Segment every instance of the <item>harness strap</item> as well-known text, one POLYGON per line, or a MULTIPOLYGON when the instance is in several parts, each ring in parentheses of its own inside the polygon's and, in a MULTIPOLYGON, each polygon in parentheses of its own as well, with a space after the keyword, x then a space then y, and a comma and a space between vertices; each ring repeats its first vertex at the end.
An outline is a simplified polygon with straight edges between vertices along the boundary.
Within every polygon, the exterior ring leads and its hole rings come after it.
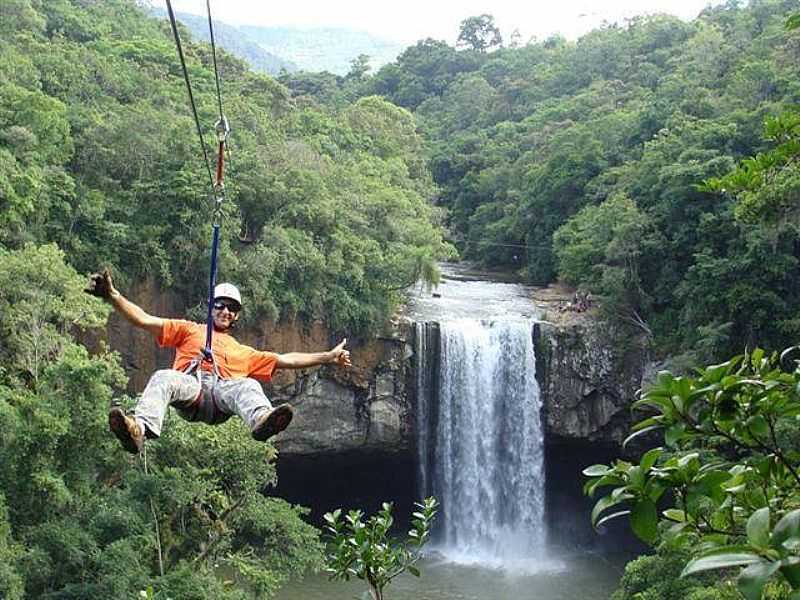
POLYGON ((202 371, 201 364, 205 361, 210 361, 212 365, 212 372, 213 378, 211 383, 210 394, 215 411, 221 412, 218 406, 214 392, 217 383, 221 378, 217 364, 213 357, 213 353, 210 358, 206 358, 205 350, 203 351, 184 368, 183 373, 190 375, 194 374, 198 380, 199 388, 197 396, 188 408, 192 407, 200 401, 203 395, 203 390, 202 371))

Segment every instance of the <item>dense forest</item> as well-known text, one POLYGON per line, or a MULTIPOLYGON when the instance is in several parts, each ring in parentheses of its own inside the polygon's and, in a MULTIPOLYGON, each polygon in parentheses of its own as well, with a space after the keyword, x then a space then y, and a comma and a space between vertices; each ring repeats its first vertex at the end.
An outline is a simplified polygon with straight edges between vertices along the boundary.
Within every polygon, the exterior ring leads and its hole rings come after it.
MULTIPOLYGON (((126 0, 2 0, 0 10, 0 315, 0 598, 131 598, 152 585, 156 597, 221 599, 270 596, 284 579, 321 563, 317 530, 301 521, 301 510, 259 492, 275 480, 272 446, 254 443, 241 425, 190 430, 177 421, 141 462, 123 457, 107 432, 106 414, 112 400, 127 404, 124 373, 115 352, 88 353, 80 332, 105 325, 107 306, 81 292, 89 272, 108 265, 124 290, 148 282, 177 291, 190 307, 203 299, 208 275, 212 209, 206 172, 169 23, 149 17, 141 7, 126 0)), ((220 276, 242 283, 249 318, 324 320, 334 329, 363 332, 380 325, 395 307, 401 291, 420 277, 435 278, 435 262, 449 253, 429 199, 434 190, 411 113, 376 96, 360 98, 337 113, 294 101, 286 88, 267 76, 250 72, 241 61, 223 52, 218 54, 224 108, 233 126, 222 231, 220 276)), ((184 49, 206 140, 212 140, 217 107, 210 47, 192 42, 184 30, 184 49)))
MULTIPOLYGON (((490 16, 466 20, 458 46, 426 39, 406 49, 396 61, 371 74, 367 57, 358 58, 348 74, 288 72, 276 79, 249 71, 243 62, 222 51, 218 57, 225 111, 233 126, 220 270, 245 290, 246 318, 326 322, 332 330, 363 332, 377 329, 399 304, 402 290, 419 279, 436 281, 436 261, 456 255, 520 272, 532 283, 566 282, 600 296, 608 316, 647 334, 657 352, 702 362, 754 344, 777 349, 796 341, 800 328, 800 242, 797 225, 800 79, 800 32, 785 25, 799 3, 787 0, 730 1, 688 23, 668 16, 643 17, 594 31, 574 42, 558 38, 505 45, 490 16)), ((0 594, 5 598, 123 598, 152 586, 151 596, 187 599, 270 597, 286 578, 321 565, 319 534, 302 520, 303 510, 259 493, 275 476, 272 446, 257 445, 238 425, 190 430, 176 419, 143 462, 120 455, 106 431, 105 414, 111 401, 129 403, 119 356, 108 350, 90 353, 79 340, 106 322, 109 308, 81 292, 89 272, 108 265, 124 289, 146 282, 175 290, 190 307, 200 308, 207 279, 211 212, 207 176, 169 26, 130 0, 3 0, 0 5, 0 312, 0 594)), ((210 48, 182 33, 202 125, 210 141, 217 108, 210 48)))
MULTIPOLYGON (((533 283, 543 285, 559 279, 608 298, 608 312, 649 334, 661 354, 691 353, 690 360, 718 358, 755 343, 778 349, 791 343, 800 331, 800 276, 796 210, 789 209, 771 219, 746 218, 746 211, 735 212, 739 198, 730 184, 725 193, 702 187, 704 181, 729 174, 740 161, 799 135, 789 116, 766 132, 765 121, 782 115, 800 101, 800 81, 797 77, 800 33, 785 28, 787 16, 799 7, 796 1, 758 0, 749 3, 733 0, 705 10, 691 23, 669 16, 640 17, 593 31, 574 43, 555 37, 521 46, 513 41, 506 47, 490 16, 465 21, 458 48, 429 38, 405 50, 398 60, 369 77, 356 62, 350 76, 336 80, 324 74, 290 74, 280 79, 297 95, 312 96, 324 104, 342 106, 357 96, 377 94, 413 112, 423 135, 432 175, 438 187, 437 205, 446 209, 449 236, 464 256, 492 266, 517 269, 533 283)), ((780 195, 797 206, 797 175, 782 183, 780 195)))

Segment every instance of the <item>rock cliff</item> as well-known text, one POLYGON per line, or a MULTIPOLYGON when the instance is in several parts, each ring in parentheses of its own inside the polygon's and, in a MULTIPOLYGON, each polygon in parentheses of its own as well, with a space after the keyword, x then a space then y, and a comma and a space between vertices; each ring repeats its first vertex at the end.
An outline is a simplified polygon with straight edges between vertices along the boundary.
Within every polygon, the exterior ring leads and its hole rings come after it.
MULTIPOLYGON (((388 324, 384 335, 366 340, 351 339, 348 345, 352 350, 354 368, 347 373, 332 367, 280 372, 265 389, 274 402, 290 402, 298 408, 294 424, 275 441, 284 455, 311 456, 376 452, 413 457, 415 446, 415 325, 407 319, 398 319, 388 324)), ((539 322, 533 329, 537 358, 537 374, 544 397, 547 439, 554 443, 584 442, 619 443, 627 434, 630 423, 629 405, 641 383, 647 361, 644 340, 629 335, 585 314, 579 319, 557 323, 539 322)), ((133 329, 117 316, 112 317, 108 330, 109 345, 120 352, 129 375, 132 394, 142 390, 152 370, 170 365, 171 351, 157 348, 150 335, 133 329)), ((336 342, 319 322, 305 327, 294 324, 264 323, 238 331, 236 337, 245 343, 279 352, 325 350, 336 342)), ((131 294, 132 299, 157 314, 181 317, 180 301, 144 285, 131 294)))
POLYGON ((544 322, 537 326, 537 373, 543 392, 547 436, 549 442, 599 442, 615 444, 620 442, 628 435, 631 422, 629 407, 642 382, 647 363, 647 353, 645 340, 601 321, 587 318, 577 322, 556 325, 544 322))

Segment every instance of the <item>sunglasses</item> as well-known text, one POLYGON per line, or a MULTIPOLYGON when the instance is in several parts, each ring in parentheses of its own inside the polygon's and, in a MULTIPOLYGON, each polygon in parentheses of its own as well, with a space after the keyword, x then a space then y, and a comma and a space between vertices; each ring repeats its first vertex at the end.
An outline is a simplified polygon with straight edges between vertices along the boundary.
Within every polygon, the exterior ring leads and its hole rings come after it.
POLYGON ((213 307, 218 310, 222 310, 224 308, 228 310, 229 312, 234 314, 239 312, 242 308, 237 304, 218 300, 214 302, 213 307))

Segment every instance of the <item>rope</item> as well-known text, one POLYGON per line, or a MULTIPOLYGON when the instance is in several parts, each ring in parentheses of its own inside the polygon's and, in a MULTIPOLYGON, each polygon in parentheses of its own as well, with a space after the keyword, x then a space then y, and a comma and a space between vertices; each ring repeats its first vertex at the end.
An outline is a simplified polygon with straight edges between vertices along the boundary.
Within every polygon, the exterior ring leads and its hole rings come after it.
POLYGON ((453 243, 469 245, 472 244, 487 246, 492 246, 516 248, 531 249, 536 249, 551 248, 551 246, 546 244, 534 245, 515 244, 507 243, 492 242, 481 239, 476 240, 470 239, 468 240, 455 240, 453 243))
POLYGON ((211 350, 211 342, 214 330, 214 320, 212 314, 214 306, 214 289, 217 277, 217 250, 219 246, 219 234, 222 204, 225 192, 223 183, 226 142, 230 129, 222 109, 222 93, 219 81, 219 72, 217 68, 217 48, 214 36, 214 26, 211 17, 211 1, 206 0, 206 7, 208 15, 208 30, 211 41, 211 55, 214 68, 214 80, 217 90, 217 105, 219 109, 219 120, 214 127, 216 131, 219 150, 217 156, 216 179, 211 171, 211 164, 199 119, 190 81, 177 24, 171 1, 167 0, 167 10, 172 32, 183 72, 183 78, 186 83, 186 89, 189 93, 189 101, 200 141, 214 199, 213 233, 211 247, 211 269, 208 288, 208 313, 206 321, 206 344, 202 354, 205 359, 214 362, 214 356, 211 350))
POLYGON ((212 52, 212 58, 214 70, 220 120, 224 119, 224 116, 222 104, 222 99, 220 85, 220 80, 218 74, 214 36, 210 4, 210 0, 206 0, 207 7, 208 23, 210 36, 210 40, 212 52))
POLYGON ((191 108, 195 122, 211 186, 212 190, 214 187, 214 179, 205 143, 189 78, 176 21, 170 0, 166 0, 167 7, 173 33, 188 93, 191 108))
MULTIPOLYGON (((213 223, 211 261, 208 301, 206 343, 203 353, 206 359, 214 362, 212 349, 213 321, 212 313, 214 298, 214 289, 216 285, 217 261, 220 229, 221 209, 221 204, 224 197, 224 166, 226 143, 229 127, 223 109, 220 81, 217 64, 215 40, 211 13, 210 0, 206 0, 209 34, 212 52, 212 58, 215 80, 219 113, 219 119, 215 126, 218 139, 218 147, 216 177, 214 184, 215 204, 213 223)), ((216 374, 216 365, 214 367, 216 374)))
POLYGON ((211 262, 208 296, 207 330, 205 347, 202 354, 205 359, 213 362, 212 342, 213 330, 213 318, 212 314, 214 297, 214 290, 216 283, 217 260, 220 232, 221 206, 224 195, 224 166, 226 143, 229 127, 223 111, 221 89, 216 56, 216 48, 210 4, 210 0, 206 0, 210 42, 212 51, 212 58, 219 113, 219 119, 215 126, 218 142, 218 150, 216 170, 216 178, 212 173, 209 159, 199 120, 178 31, 176 21, 170 0, 166 0, 171 25, 189 97, 190 103, 203 153, 215 202, 212 225, 213 231, 212 239, 211 262))

